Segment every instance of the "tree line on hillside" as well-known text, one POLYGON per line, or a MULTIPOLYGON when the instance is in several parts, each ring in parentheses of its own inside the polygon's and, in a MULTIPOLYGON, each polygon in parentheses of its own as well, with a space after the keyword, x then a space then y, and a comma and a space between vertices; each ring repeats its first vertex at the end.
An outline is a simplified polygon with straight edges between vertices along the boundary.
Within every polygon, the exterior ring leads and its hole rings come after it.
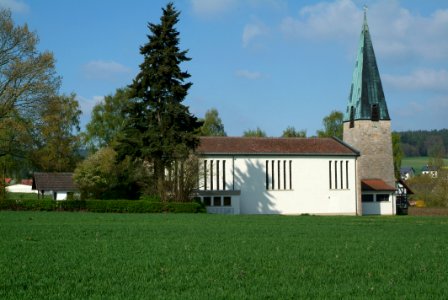
POLYGON ((406 131, 396 132, 399 134, 401 142, 401 146, 406 157, 425 156, 431 156, 438 152, 442 152, 443 155, 446 156, 446 150, 448 146, 448 129, 442 129, 440 130, 424 130, 406 131))

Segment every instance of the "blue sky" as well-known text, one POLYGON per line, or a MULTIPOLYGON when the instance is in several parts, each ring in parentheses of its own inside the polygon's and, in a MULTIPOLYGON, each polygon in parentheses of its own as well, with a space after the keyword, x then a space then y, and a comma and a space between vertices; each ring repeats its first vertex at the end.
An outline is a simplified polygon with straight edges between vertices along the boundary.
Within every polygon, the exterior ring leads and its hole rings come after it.
MULTIPOLYGON (((240 136, 245 130, 260 127, 270 136, 279 136, 286 127, 293 126, 297 129, 306 129, 309 137, 322 127, 322 119, 333 110, 344 110, 347 102, 362 21, 364 4, 368 5, 368 21, 394 131, 395 130, 448 128, 448 0, 369 1, 347 0, 320 1, 256 0, 181 0, 174 2, 181 15, 177 28, 181 35, 181 49, 188 49, 192 60, 182 66, 192 75, 193 85, 185 102, 195 116, 202 117, 209 108, 217 108, 229 136, 240 136)), ((57 61, 57 71, 62 77, 61 93, 76 92, 83 111, 82 124, 89 122, 91 108, 106 95, 113 94, 116 89, 128 85, 139 71, 138 65, 143 61, 138 48, 147 41, 147 22, 158 23, 165 1, 151 0, 66 0, 0 0, 0 6, 11 9, 15 23, 26 23, 40 38, 39 49, 52 51, 57 61)))

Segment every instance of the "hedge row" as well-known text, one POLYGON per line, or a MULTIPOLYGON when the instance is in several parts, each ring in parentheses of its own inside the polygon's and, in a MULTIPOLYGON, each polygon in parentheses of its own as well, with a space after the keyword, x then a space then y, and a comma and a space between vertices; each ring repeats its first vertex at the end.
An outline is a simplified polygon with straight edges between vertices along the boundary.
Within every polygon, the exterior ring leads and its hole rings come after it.
POLYGON ((0 200, 0 210, 20 210, 43 211, 78 211, 101 212, 128 213, 161 213, 165 212, 178 213, 198 213, 205 212, 205 208, 200 203, 194 202, 183 203, 175 202, 169 202, 165 203, 159 202, 151 202, 143 200, 70 200, 64 201, 42 200, 0 200))

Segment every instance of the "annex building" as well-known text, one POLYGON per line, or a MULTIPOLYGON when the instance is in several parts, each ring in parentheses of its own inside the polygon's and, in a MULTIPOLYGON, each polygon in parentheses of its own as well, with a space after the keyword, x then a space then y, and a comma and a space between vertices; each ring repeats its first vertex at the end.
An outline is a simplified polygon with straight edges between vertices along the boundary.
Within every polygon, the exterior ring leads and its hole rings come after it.
POLYGON ((200 139, 200 144, 197 151, 201 159, 198 196, 207 207, 208 212, 234 214, 318 214, 341 215, 364 215, 371 214, 392 215, 396 213, 396 202, 390 119, 373 48, 366 17, 364 16, 357 55, 343 127, 343 141, 333 138, 254 138, 232 137, 205 137, 200 139))

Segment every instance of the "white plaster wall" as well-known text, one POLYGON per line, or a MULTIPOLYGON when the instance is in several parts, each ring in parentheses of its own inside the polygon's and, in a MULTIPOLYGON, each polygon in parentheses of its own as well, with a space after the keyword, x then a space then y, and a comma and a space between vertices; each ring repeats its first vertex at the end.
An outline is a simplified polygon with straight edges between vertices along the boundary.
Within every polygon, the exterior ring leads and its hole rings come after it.
POLYGON ((32 186, 28 185, 18 184, 14 184, 16 185, 11 185, 6 187, 6 191, 12 193, 36 193, 37 195, 38 191, 36 190, 32 190, 32 186))
POLYGON ((67 200, 67 192, 57 192, 56 196, 56 200, 58 201, 67 200))
MULTIPOLYGON (((229 158, 226 164, 226 172, 231 173, 225 177, 230 190, 232 188, 231 184, 234 179, 235 190, 240 190, 240 214, 347 214, 356 215, 356 190, 355 157, 316 157, 304 156, 300 157, 288 156, 271 156, 249 157, 239 156, 241 157, 229 158), (345 162, 349 160, 349 189, 329 189, 329 160, 344 161, 343 173, 345 186, 345 162), (283 181, 283 161, 287 160, 287 190, 266 190, 266 160, 269 160, 269 173, 271 177, 272 168, 271 161, 275 159, 275 181, 278 181, 277 162, 281 160, 281 177, 283 181), (289 161, 292 161, 292 189, 289 189, 289 161), (231 177, 234 171, 234 178, 231 177), (235 169, 230 168, 234 165, 235 169)), ((285 187, 282 180, 281 188, 285 187)), ((208 161, 212 158, 204 158, 208 161)))
POLYGON ((219 160, 219 190, 233 190, 233 180, 232 182, 233 164, 232 166, 233 159, 228 157, 209 157, 201 160, 200 166, 199 179, 199 190, 211 190, 212 180, 213 182, 213 190, 217 190, 218 180, 217 170, 216 167, 219 160), (211 174, 211 163, 213 160, 213 171, 211 174), (225 188, 223 180, 224 172, 225 174, 225 188), (223 166, 225 160, 225 171, 223 166), (204 165, 206 166, 206 170, 204 170, 204 165))
POLYGON ((375 202, 364 202, 362 203, 363 215, 395 215, 396 213, 396 198, 394 194, 389 197, 389 201, 375 202))

